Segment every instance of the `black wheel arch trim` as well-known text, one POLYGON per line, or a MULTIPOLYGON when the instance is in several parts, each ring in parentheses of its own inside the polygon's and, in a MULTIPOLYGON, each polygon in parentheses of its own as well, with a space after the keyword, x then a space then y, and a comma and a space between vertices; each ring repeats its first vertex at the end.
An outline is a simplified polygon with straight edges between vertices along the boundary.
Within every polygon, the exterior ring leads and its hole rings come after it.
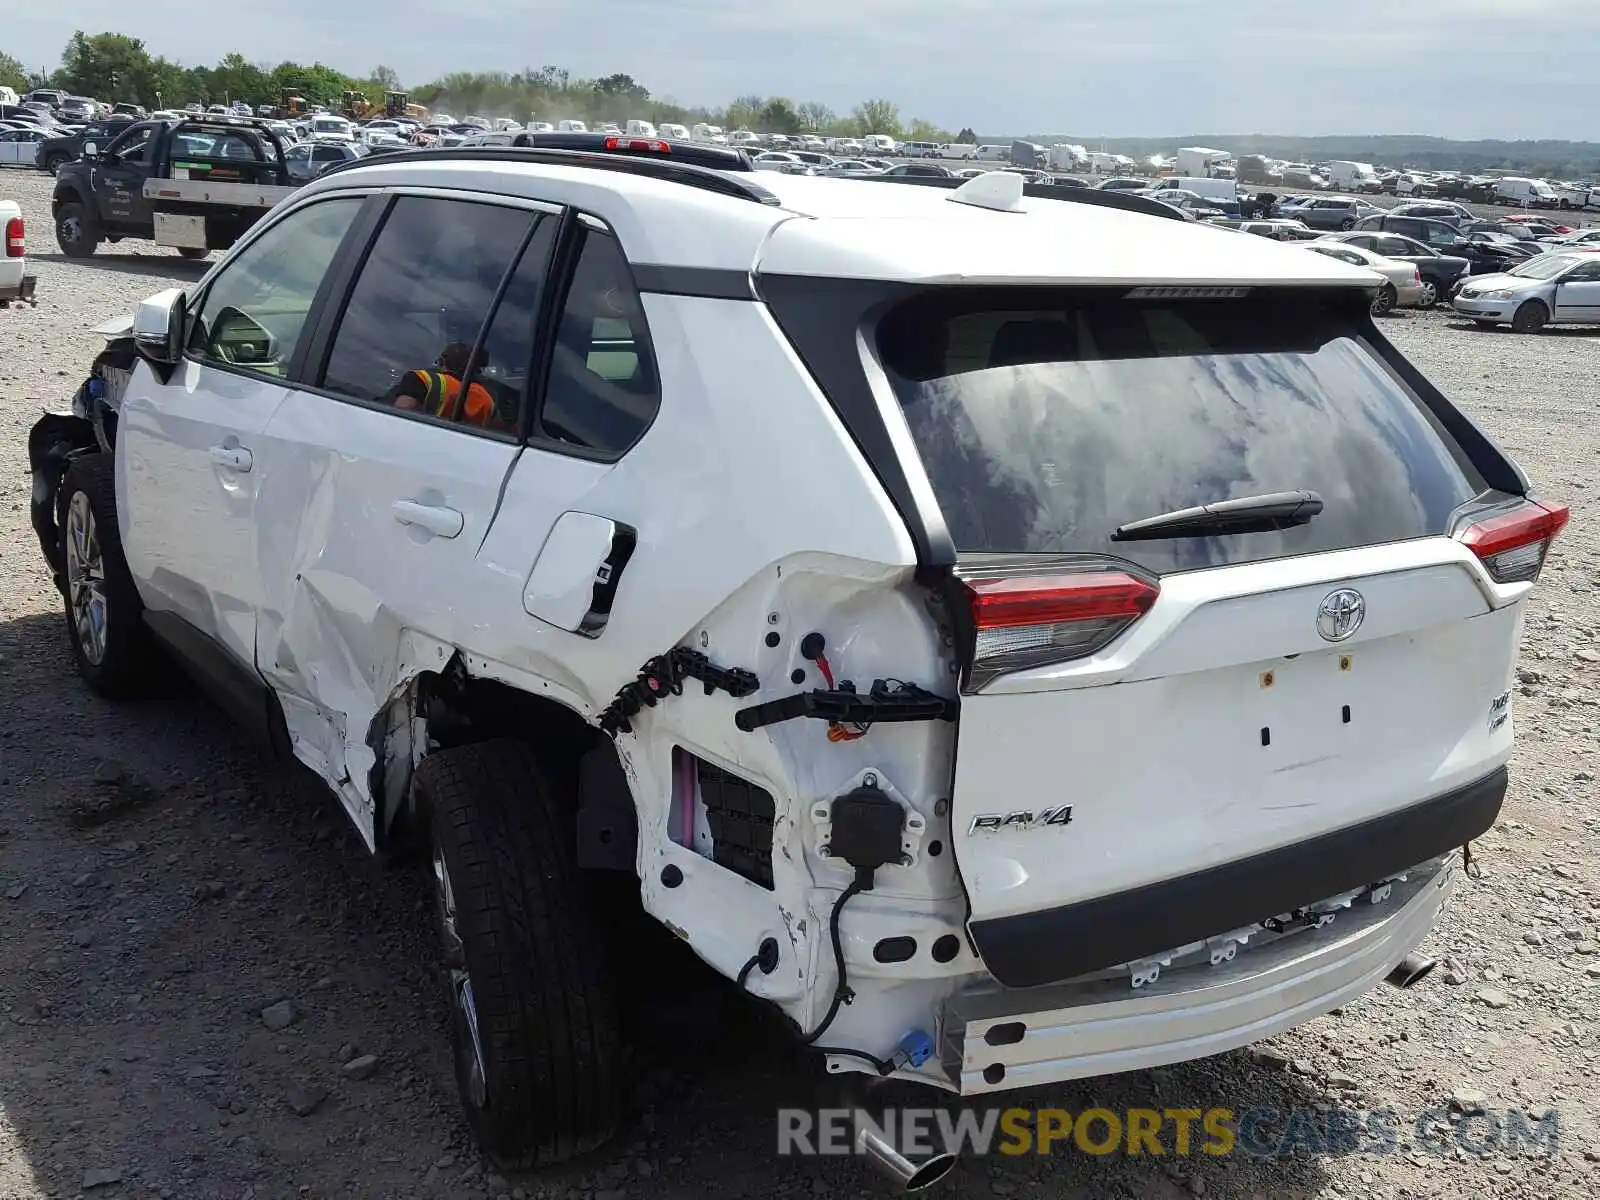
POLYGON ((1008 988, 1038 986, 1109 968, 1248 925, 1393 876, 1477 839, 1495 823, 1508 787, 1508 770, 1503 766, 1476 781, 1391 813, 1285 847, 1176 878, 1053 909, 970 923, 971 937, 991 974, 1008 988))

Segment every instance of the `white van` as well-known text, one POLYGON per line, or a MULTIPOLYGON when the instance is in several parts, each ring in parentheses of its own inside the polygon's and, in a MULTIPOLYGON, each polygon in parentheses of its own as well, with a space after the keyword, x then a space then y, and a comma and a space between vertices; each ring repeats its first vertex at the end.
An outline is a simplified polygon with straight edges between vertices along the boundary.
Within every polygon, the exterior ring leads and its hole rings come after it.
POLYGON ((977 155, 978 147, 975 143, 958 143, 948 144, 939 148, 938 156, 945 159, 964 160, 971 160, 977 155))
POLYGON ((760 135, 748 130, 738 130, 729 135, 729 144, 736 148, 751 149, 760 145, 760 135))
POLYGON ((1234 180, 1192 176, 1163 178, 1153 182, 1150 189, 1151 194, 1156 195, 1164 191, 1189 191, 1220 203, 1237 204, 1239 199, 1237 185, 1234 180))
POLYGON ((900 156, 907 158, 935 158, 941 156, 941 147, 935 143, 924 141, 910 141, 903 144, 900 150, 900 156))
POLYGON ((0 104, 16 106, 20 104, 18 93, 13 89, 7 86, 0 86, 0 104))
POLYGON ((689 141, 690 137, 688 129, 681 124, 669 123, 663 123, 658 128, 658 136, 662 139, 673 141, 689 141))
POLYGON ((1374 193, 1382 191, 1382 184, 1371 164, 1345 160, 1328 163, 1328 177, 1336 189, 1354 193, 1365 192, 1374 193))
POLYGON ((861 139, 866 150, 881 155, 894 155, 897 151, 897 144, 894 138, 884 134, 870 134, 861 139))
POLYGON ((1558 206, 1558 197, 1551 185, 1542 180, 1519 177, 1506 177, 1495 182, 1492 202, 1499 204, 1507 204, 1525 208, 1553 208, 1558 206))
POLYGON ((978 159, 989 161, 1005 161, 1009 160, 1010 148, 1009 144, 1004 145, 994 144, 984 144, 978 146, 974 156, 978 159))
POLYGON ((634 119, 627 121, 624 132, 627 136, 634 137, 653 138, 657 137, 656 127, 653 123, 642 120, 634 119))
POLYGON ((728 139, 722 127, 716 125, 704 123, 698 123, 692 128, 691 139, 698 142, 726 143, 728 139))
POLYGON ((568 133, 583 133, 588 132, 586 124, 581 120, 559 120, 557 127, 557 132, 568 133))

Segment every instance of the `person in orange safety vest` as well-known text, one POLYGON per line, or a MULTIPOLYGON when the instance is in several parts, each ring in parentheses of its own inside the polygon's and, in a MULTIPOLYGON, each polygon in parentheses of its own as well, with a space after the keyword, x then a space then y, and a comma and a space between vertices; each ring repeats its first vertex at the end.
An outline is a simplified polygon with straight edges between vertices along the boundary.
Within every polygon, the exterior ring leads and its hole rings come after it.
POLYGON ((473 382, 463 389, 463 381, 475 365, 479 369, 486 365, 487 355, 481 350, 474 364, 471 345, 454 341, 443 349, 431 370, 418 369, 408 372, 391 392, 392 401, 397 408, 412 411, 422 411, 441 419, 475 425, 484 428, 508 429, 511 425, 497 414, 493 397, 481 383, 473 382))

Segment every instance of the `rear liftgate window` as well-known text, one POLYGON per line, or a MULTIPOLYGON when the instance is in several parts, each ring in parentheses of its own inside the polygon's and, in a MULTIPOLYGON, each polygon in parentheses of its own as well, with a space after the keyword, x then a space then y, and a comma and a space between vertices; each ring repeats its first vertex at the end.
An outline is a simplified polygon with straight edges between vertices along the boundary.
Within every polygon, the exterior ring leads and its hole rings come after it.
POLYGON ((1455 509, 1483 490, 1484 482, 1425 408, 1361 339, 1357 316, 1323 295, 1259 292, 1245 298, 1129 300, 1126 289, 1026 290, 966 289, 925 294, 902 303, 879 324, 879 350, 960 553, 1099 554, 1129 561, 1157 574, 1285 557, 1443 534, 1455 509), (1193 506, 1287 491, 1315 491, 1326 507, 1308 524, 1269 532, 1113 542, 1109 535, 1123 524, 1193 506))

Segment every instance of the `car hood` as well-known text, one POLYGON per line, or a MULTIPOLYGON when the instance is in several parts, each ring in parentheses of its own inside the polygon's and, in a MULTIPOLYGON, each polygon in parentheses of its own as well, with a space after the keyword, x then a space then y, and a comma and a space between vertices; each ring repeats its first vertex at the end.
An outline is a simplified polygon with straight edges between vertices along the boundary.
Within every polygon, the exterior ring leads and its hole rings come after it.
POLYGON ((1487 291, 1498 290, 1510 290, 1514 291, 1535 290, 1548 281, 1536 280, 1512 275, 1508 273, 1494 273, 1475 277, 1462 291, 1474 294, 1481 294, 1487 291))

